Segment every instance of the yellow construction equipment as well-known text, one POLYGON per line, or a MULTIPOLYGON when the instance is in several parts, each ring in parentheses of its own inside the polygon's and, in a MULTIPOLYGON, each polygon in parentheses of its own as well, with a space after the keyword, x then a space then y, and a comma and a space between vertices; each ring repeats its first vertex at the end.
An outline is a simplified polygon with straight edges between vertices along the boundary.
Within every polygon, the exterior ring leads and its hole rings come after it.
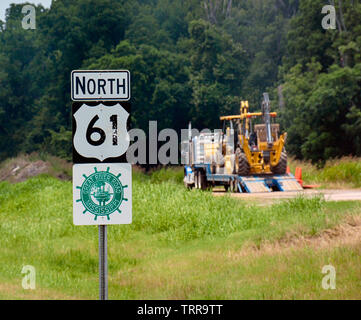
POLYGON ((249 112, 249 104, 247 100, 241 102, 239 115, 224 116, 220 118, 223 123, 223 129, 216 132, 202 132, 193 137, 190 123, 187 140, 182 141, 182 160, 185 165, 184 170, 184 183, 189 188, 205 189, 211 186, 221 185, 233 192, 245 192, 249 193, 279 191, 301 191, 302 187, 295 177, 287 171, 287 154, 285 148, 287 133, 279 134, 280 125, 271 120, 277 117, 277 112, 270 112, 270 103, 268 94, 264 92, 261 112, 249 112))
POLYGON ((249 106, 248 101, 241 101, 240 110, 240 115, 226 116, 220 117, 221 121, 231 121, 230 127, 234 127, 232 122, 236 122, 237 131, 235 145, 235 167, 233 173, 244 176, 252 174, 282 174, 286 173, 287 165, 287 154, 284 147, 286 141, 287 133, 279 134, 279 124, 271 123, 271 119, 277 116, 277 112, 270 112, 270 103, 268 93, 264 93, 264 99, 262 103, 262 108, 261 112, 249 112, 249 106), (252 119, 262 117, 263 123, 252 126, 252 119))

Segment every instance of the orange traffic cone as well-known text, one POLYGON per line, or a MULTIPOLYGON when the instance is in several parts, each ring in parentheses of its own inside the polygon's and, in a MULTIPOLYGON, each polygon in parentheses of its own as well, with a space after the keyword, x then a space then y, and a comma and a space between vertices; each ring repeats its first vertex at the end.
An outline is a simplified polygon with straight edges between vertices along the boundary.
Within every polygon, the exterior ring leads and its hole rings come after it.
POLYGON ((295 173, 295 177, 298 182, 301 186, 303 186, 302 173, 302 168, 300 167, 296 167, 295 173))

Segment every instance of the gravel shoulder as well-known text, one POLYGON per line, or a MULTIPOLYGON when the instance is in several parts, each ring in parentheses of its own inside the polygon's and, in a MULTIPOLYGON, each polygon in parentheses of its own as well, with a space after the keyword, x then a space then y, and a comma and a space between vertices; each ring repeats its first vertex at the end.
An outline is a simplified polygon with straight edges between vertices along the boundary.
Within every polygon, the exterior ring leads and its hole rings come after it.
POLYGON ((278 192, 256 193, 228 193, 222 190, 214 190, 213 193, 214 196, 221 196, 230 195, 231 197, 238 198, 244 200, 265 200, 270 201, 280 199, 286 199, 293 198, 299 196, 312 197, 318 195, 323 195, 326 201, 353 201, 357 200, 361 201, 361 189, 351 189, 347 190, 335 189, 306 189, 300 192, 278 192))

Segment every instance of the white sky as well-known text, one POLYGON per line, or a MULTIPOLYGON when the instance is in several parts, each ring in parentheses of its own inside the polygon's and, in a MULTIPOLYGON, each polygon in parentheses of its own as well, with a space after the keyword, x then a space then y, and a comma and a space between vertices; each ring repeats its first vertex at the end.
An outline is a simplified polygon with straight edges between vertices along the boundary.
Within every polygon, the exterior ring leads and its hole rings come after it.
POLYGON ((5 19, 5 12, 7 8, 9 8, 11 3, 14 3, 19 4, 28 2, 30 3, 34 3, 35 5, 42 4, 45 8, 49 8, 52 0, 0 0, 0 20, 4 21, 5 19))

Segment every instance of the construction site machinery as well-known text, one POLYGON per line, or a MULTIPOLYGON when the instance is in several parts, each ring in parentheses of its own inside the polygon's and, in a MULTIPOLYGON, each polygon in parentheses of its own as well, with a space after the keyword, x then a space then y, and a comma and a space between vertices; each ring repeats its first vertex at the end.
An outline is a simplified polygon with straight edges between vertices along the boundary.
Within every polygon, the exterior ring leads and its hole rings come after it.
POLYGON ((212 132, 203 132, 193 137, 191 127, 189 127, 188 139, 182 142, 182 157, 185 164, 185 173, 184 182, 186 186, 204 189, 210 186, 222 185, 234 192, 255 192, 288 191, 302 190, 301 186, 291 173, 286 173, 287 167, 287 154, 285 150, 286 133, 279 135, 280 125, 271 121, 278 115, 270 110, 270 102, 268 94, 264 92, 261 112, 250 113, 248 101, 241 102, 239 115, 225 116, 220 118, 223 124, 223 129, 212 132), (252 120, 261 118, 261 123, 253 125, 252 120))

